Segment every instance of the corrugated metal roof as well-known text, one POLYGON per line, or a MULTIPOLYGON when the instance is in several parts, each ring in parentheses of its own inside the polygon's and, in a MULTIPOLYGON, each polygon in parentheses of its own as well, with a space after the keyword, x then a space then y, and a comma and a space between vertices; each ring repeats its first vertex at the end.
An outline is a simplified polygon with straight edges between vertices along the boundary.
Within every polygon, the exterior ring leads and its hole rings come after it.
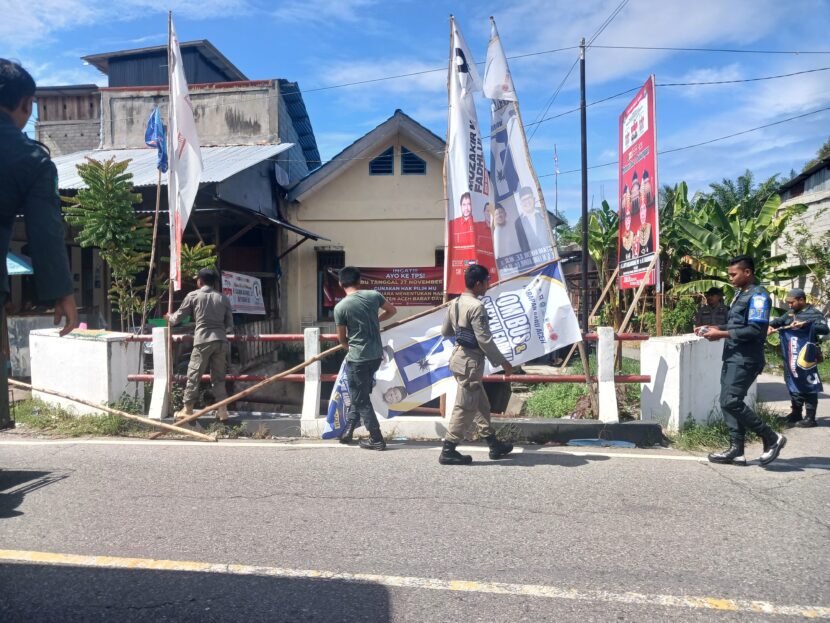
MULTIPOLYGON (((156 165, 157 153, 156 149, 146 148, 144 149, 119 149, 82 151, 54 158, 58 172, 60 190, 80 189, 86 187, 77 172, 76 166, 88 157, 98 160, 106 160, 114 157, 118 160, 131 159, 128 170, 133 176, 134 187, 155 186, 159 177, 156 165)), ((202 183, 211 183, 220 182, 260 162, 292 148, 294 143, 279 143, 281 144, 202 147, 201 152, 203 163, 202 183)), ((162 185, 167 183, 167 173, 162 175, 162 185)))

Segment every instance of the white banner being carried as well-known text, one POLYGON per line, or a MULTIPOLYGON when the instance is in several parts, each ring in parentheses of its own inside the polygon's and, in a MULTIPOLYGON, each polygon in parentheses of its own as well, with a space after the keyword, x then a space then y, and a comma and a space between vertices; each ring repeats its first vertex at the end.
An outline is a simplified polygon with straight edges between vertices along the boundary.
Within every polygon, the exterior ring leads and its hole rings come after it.
MULTIPOLYGON (((542 267, 534 274, 518 277, 493 287, 482 299, 488 312, 493 339, 507 359, 515 366, 542 356, 558 348, 572 344, 581 339, 580 329, 566 290, 559 263, 555 262, 542 267)), ((448 366, 450 355, 455 345, 454 338, 441 337, 441 326, 447 309, 443 307, 427 315, 380 334, 384 349, 383 362, 376 375, 376 384, 372 394, 372 403, 379 417, 388 418, 404 413, 446 393, 455 382, 448 366)), ((332 393, 323 438, 338 437, 344 425, 349 401, 344 362, 332 393)), ((487 361, 485 375, 496 371, 487 361)))
POLYGON ((175 290, 180 290, 182 285, 181 264, 181 255, 182 233, 187 224, 198 189, 203 169, 199 142, 181 54, 171 15, 169 19, 169 47, 168 52, 169 74, 169 128, 167 144, 169 165, 168 176, 168 199, 170 214, 170 278, 175 290))
POLYGON ((491 168, 495 201, 492 225, 497 270, 501 279, 520 273, 555 258, 555 245, 543 196, 531 161, 524 129, 519 111, 518 100, 494 20, 491 17, 491 34, 485 68, 484 95, 492 100, 491 113, 491 168))

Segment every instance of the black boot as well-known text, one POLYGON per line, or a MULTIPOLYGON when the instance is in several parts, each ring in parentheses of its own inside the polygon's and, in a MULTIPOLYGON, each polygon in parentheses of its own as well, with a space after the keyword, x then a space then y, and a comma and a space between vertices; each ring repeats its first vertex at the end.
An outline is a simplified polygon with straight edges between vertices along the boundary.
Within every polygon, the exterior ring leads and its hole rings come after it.
POLYGON ((343 444, 348 444, 352 442, 354 433, 358 425, 359 420, 348 419, 345 427, 339 438, 339 442, 343 444))
POLYGON ((783 435, 770 431, 768 437, 764 439, 764 450, 759 460, 760 464, 766 466, 778 457, 780 452, 786 444, 787 440, 783 435))
POLYGON ((746 459, 744 455, 744 445, 743 441, 738 441, 732 440, 728 449, 719 452, 709 453, 708 458, 709 462, 720 464, 729 464, 745 466, 747 465, 746 459))
POLYGON ((791 411, 787 416, 778 418, 779 421, 787 428, 791 428, 797 424, 797 423, 802 421, 802 406, 798 405, 794 403, 791 403, 791 411))
POLYGON ((363 439, 359 442, 359 446, 364 449, 382 451, 386 449, 386 443, 379 428, 370 431, 370 439, 363 439))
POLYGON ((463 455, 456 450, 457 444, 444 440, 442 451, 439 457, 439 463, 443 465, 468 465, 472 463, 472 456, 468 455, 463 455))
POLYGON ((816 419, 816 411, 814 410, 808 409, 806 413, 806 418, 800 421, 795 425, 802 428, 811 428, 817 426, 816 419))
POLYGON ((513 449, 513 445, 509 443, 499 441, 494 434, 486 438, 486 440, 489 446, 489 456, 491 460, 496 460, 502 458, 510 453, 513 449))

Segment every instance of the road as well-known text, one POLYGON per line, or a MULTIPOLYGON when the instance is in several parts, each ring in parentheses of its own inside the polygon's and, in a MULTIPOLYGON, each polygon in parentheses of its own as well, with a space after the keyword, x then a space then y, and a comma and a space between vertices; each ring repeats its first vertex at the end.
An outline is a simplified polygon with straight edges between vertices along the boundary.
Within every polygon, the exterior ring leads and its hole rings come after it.
POLYGON ((479 445, 472 467, 441 467, 436 444, 395 443, 383 454, 325 443, 119 441, 115 440, 45 441, 0 434, 0 621, 280 621, 455 622, 500 621, 792 621, 807 617, 830 619, 830 457, 830 399, 822 399, 820 428, 791 431, 783 457, 768 468, 709 465, 700 456, 663 449, 578 452, 576 448, 524 448, 509 460, 490 462, 479 445))

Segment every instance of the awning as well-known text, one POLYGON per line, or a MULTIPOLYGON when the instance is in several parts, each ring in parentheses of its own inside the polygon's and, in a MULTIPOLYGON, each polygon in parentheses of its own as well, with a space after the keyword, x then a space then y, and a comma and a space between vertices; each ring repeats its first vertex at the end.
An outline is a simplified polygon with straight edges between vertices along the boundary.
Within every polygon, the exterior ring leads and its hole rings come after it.
MULTIPOLYGON (((58 171, 60 190, 72 190, 81 189, 85 186, 77 171, 77 165, 83 163, 88 156, 99 161, 115 158, 119 161, 131 159, 127 172, 133 175, 132 183, 136 187, 156 186, 158 180, 157 159, 157 150, 149 148, 129 149, 89 150, 70 154, 53 159, 58 171)), ((204 168, 201 179, 201 184, 221 182, 244 170, 293 147, 294 143, 280 143, 280 144, 201 147, 201 154, 204 168)), ((167 173, 161 175, 161 184, 167 185, 167 173)))
POLYGON ((7 271, 8 275, 30 275, 34 272, 29 259, 9 251, 6 260, 7 271))

